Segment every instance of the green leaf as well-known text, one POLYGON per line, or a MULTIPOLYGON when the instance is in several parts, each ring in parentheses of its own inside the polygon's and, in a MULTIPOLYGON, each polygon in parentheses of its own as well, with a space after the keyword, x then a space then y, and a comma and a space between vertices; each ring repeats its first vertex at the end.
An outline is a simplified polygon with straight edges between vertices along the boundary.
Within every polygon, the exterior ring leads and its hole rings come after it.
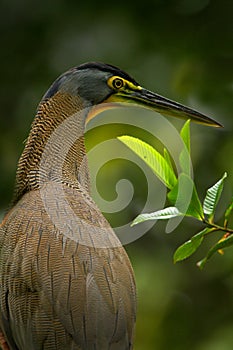
POLYGON ((131 225, 132 226, 133 226, 139 223, 150 220, 163 220, 173 218, 178 216, 182 216, 183 214, 179 212, 179 210, 175 207, 169 207, 164 209, 151 213, 140 214, 140 215, 136 217, 131 225))
POLYGON ((167 193, 167 197, 169 201, 172 205, 175 205, 177 198, 179 186, 179 179, 178 177, 178 181, 177 183, 170 192, 167 193))
POLYGON ((210 188, 207 191, 206 196, 204 200, 203 207, 204 213, 208 216, 210 220, 213 218, 216 207, 221 195, 222 190, 224 181, 227 176, 227 173, 225 172, 220 180, 210 188))
POLYGON ((121 141, 137 154, 154 172, 161 181, 170 189, 174 187, 177 181, 176 176, 173 169, 164 157, 151 146, 144 142, 139 139, 129 136, 121 136, 117 138, 121 141))
POLYGON ((173 259, 175 263, 179 261, 181 261, 187 258, 193 254, 198 248, 202 242, 206 233, 210 231, 208 228, 205 228, 205 229, 201 231, 195 235, 189 240, 183 244, 175 251, 173 259))
POLYGON ((231 214, 233 210, 233 199, 232 197, 232 201, 229 205, 225 212, 224 218, 225 220, 225 224, 227 224, 229 220, 231 214))
POLYGON ((202 220, 204 217, 203 209, 195 186, 194 184, 192 196, 190 204, 186 213, 187 215, 195 217, 202 220))
POLYGON ((184 173, 181 173, 176 184, 173 189, 169 192, 167 196, 172 205, 175 205, 181 213, 186 216, 191 216, 196 218, 200 220, 204 217, 202 206, 197 193, 194 182, 189 176, 184 173))
POLYGON ((191 175, 191 160, 190 156, 187 151, 188 150, 184 148, 181 152, 179 156, 179 160, 180 166, 183 172, 189 176, 191 175))
POLYGON ((189 153, 190 153, 190 119, 186 121, 180 132, 180 135, 189 153))
POLYGON ((181 130, 180 135, 184 143, 184 146, 179 156, 179 161, 182 171, 186 174, 190 176, 191 174, 191 167, 190 148, 190 120, 188 120, 184 125, 182 129, 181 130))
POLYGON ((164 158, 167 162, 171 169, 173 169, 173 167, 170 155, 166 148, 164 148, 164 158))
POLYGON ((191 176, 191 159, 189 154, 186 148, 184 148, 181 152, 179 156, 179 161, 182 171, 183 172, 189 176, 191 176))
POLYGON ((203 268, 206 263, 212 256, 215 253, 219 250, 226 248, 233 245, 233 233, 226 238, 221 240, 214 245, 208 252, 205 258, 198 262, 197 265, 200 269, 204 269, 203 268))

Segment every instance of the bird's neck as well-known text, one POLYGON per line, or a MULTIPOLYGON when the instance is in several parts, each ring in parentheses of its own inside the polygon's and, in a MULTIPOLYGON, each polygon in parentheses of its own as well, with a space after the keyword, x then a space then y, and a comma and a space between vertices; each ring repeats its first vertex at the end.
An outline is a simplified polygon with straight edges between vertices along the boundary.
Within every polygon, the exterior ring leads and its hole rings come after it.
POLYGON ((19 161, 17 171, 15 197, 14 202, 17 202, 22 196, 26 192, 40 188, 45 183, 49 181, 60 182, 89 191, 89 175, 84 140, 85 119, 88 113, 88 109, 84 107, 83 102, 77 97, 62 93, 58 93, 51 98, 40 103, 37 114, 33 122, 32 127, 23 152, 19 161))

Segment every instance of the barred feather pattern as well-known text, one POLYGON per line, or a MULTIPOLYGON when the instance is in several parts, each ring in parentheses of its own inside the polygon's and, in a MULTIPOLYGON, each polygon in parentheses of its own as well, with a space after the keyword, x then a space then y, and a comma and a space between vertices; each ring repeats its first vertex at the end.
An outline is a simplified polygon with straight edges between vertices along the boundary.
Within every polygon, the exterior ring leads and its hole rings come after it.
MULTIPOLYGON (((56 131, 59 126, 65 123, 64 127, 61 130, 62 134, 59 135, 63 142, 70 146, 69 154, 63 164, 65 172, 63 172, 64 178, 58 180, 74 183, 78 186, 81 182, 77 183, 77 172, 83 172, 80 177, 85 180, 80 184, 84 187, 89 188, 89 173, 86 158, 84 139, 85 113, 88 113, 88 109, 78 96, 72 96, 63 92, 57 92, 52 98, 42 101, 39 105, 37 113, 32 125, 30 134, 26 142, 25 148, 19 160, 16 177, 16 182, 15 195, 13 203, 16 203, 25 192, 39 188, 38 171, 39 173, 40 162, 47 143, 52 134, 56 131), (76 172, 73 172, 74 168, 76 168, 76 172), (79 168, 82 163, 82 169, 79 168), (73 138, 69 140, 73 136, 73 138)), ((53 169, 52 173, 47 171, 46 176, 46 180, 56 174, 58 161, 62 150, 62 144, 55 140, 55 144, 53 144, 53 149, 49 150, 48 156, 50 164, 50 169, 53 169), (56 151, 56 146, 58 150, 56 151)))
POLYGON ((133 337, 136 313, 136 296, 134 274, 128 256, 114 232, 92 199, 89 192, 89 176, 84 141, 85 114, 79 113, 83 103, 79 98, 59 93, 41 103, 24 150, 18 165, 14 204, 5 217, 0 227, 0 327, 11 350, 122 350, 133 349, 133 337), (50 142, 52 135, 62 125, 60 135, 65 144, 50 142), (80 136, 74 143, 73 137, 77 131, 80 136), (68 141, 67 151, 62 154, 61 149, 65 147, 68 141), (59 164, 59 153, 63 157, 59 164))

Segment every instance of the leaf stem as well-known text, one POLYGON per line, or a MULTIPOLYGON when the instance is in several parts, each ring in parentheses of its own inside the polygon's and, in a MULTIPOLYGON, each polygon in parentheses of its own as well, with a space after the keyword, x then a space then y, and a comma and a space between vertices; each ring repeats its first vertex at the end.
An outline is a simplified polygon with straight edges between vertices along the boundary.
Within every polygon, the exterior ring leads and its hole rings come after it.
POLYGON ((226 232, 232 234, 233 234, 233 229, 231 229, 227 227, 223 227, 216 224, 205 219, 203 219, 203 223, 207 225, 209 227, 213 228, 217 231, 221 231, 226 232))

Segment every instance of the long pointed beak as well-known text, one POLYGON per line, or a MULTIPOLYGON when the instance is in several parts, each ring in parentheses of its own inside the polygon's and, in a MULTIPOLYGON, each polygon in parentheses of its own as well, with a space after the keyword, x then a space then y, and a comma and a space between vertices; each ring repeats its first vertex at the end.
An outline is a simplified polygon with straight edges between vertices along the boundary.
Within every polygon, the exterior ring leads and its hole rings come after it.
POLYGON ((143 88, 139 88, 138 90, 119 91, 119 92, 111 96, 110 100, 113 102, 122 102, 131 103, 145 107, 167 116, 176 117, 186 119, 190 119, 198 123, 199 123, 215 127, 222 127, 222 125, 214 120, 190 108, 159 95, 143 88))

